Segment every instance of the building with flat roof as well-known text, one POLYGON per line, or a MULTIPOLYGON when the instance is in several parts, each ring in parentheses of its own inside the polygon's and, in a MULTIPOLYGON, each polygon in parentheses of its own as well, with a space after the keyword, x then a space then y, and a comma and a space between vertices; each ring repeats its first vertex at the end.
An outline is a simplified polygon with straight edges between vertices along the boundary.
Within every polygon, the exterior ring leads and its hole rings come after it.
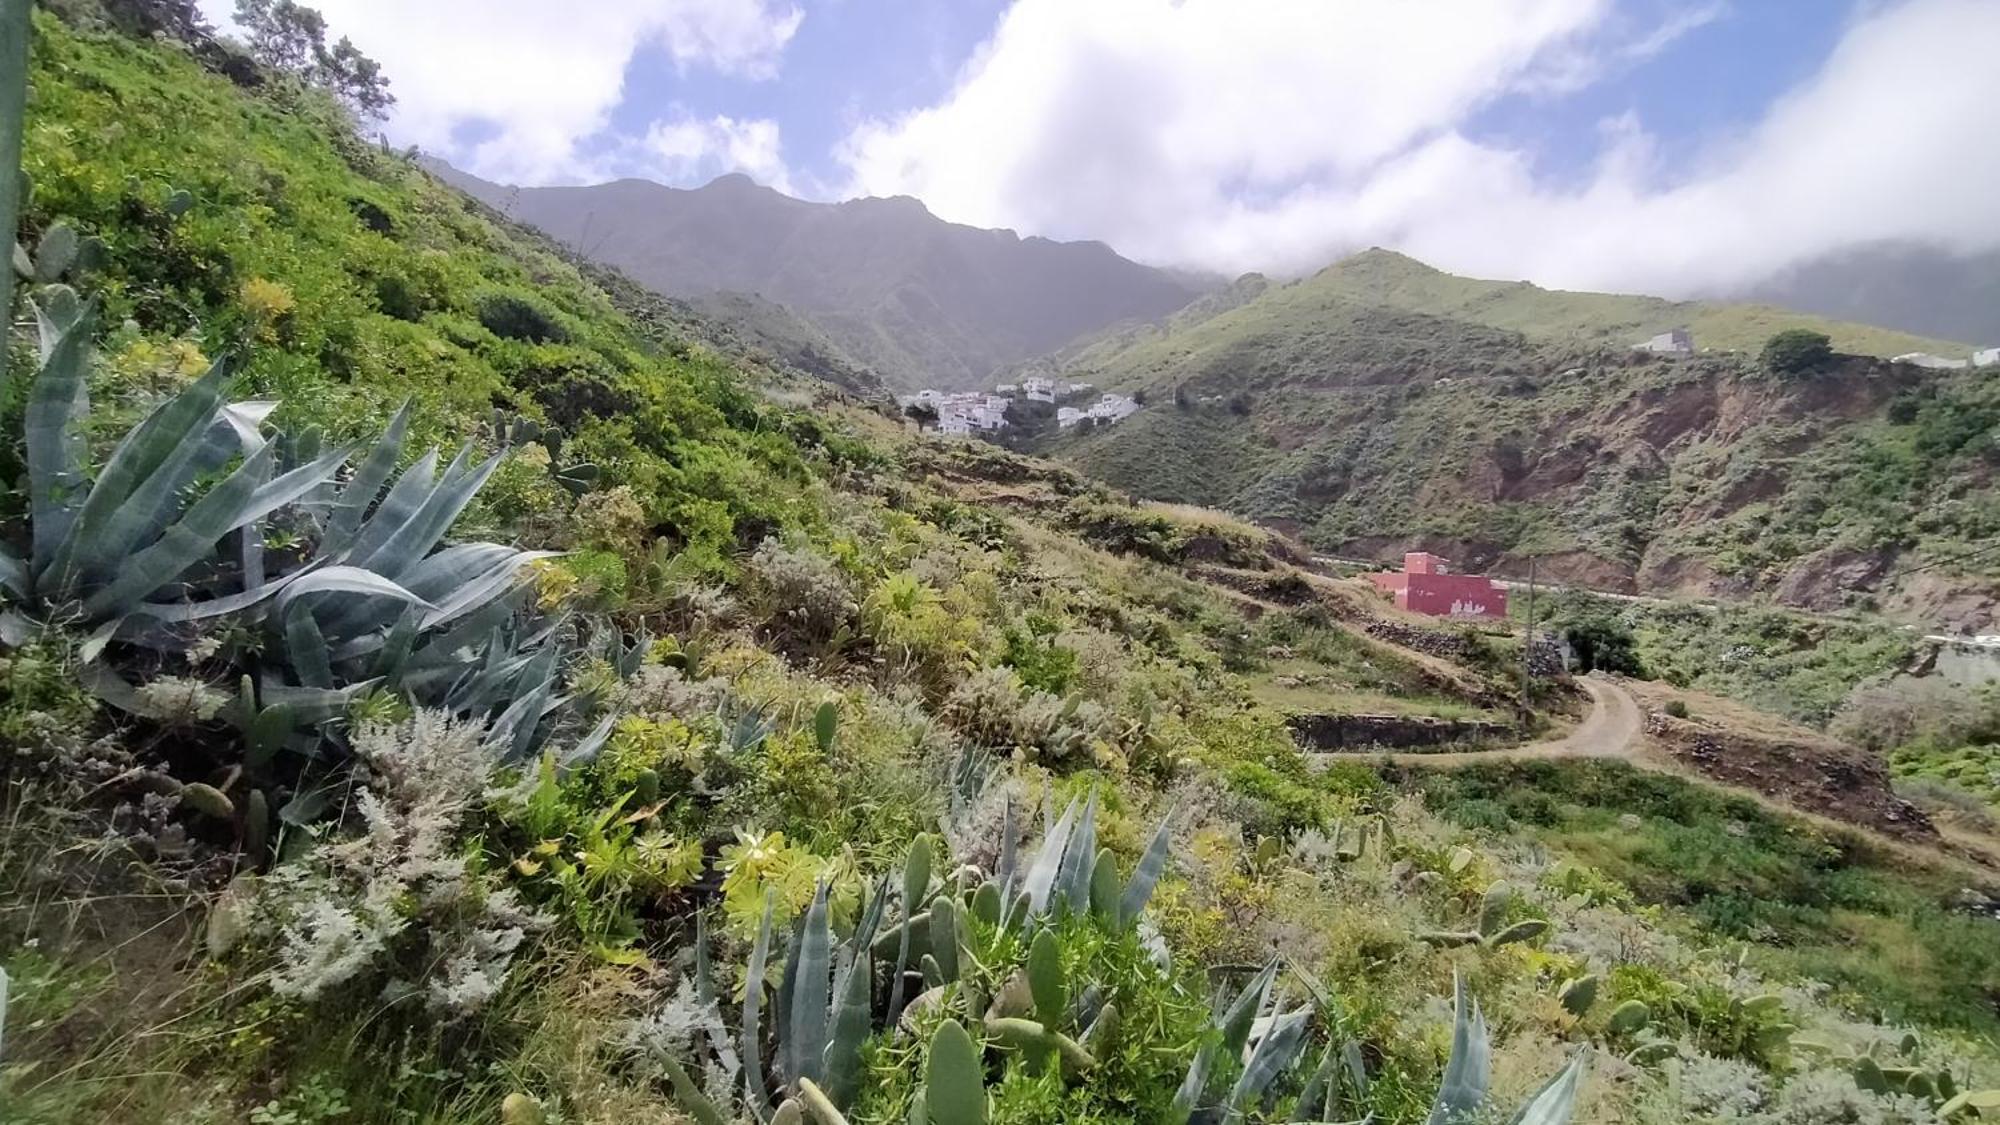
POLYGON ((1390 594, 1397 607, 1411 612, 1447 617, 1505 618, 1507 611, 1506 591, 1485 576, 1450 574, 1447 560, 1427 552, 1410 552, 1405 554, 1403 571, 1372 574, 1368 578, 1379 588, 1390 594))

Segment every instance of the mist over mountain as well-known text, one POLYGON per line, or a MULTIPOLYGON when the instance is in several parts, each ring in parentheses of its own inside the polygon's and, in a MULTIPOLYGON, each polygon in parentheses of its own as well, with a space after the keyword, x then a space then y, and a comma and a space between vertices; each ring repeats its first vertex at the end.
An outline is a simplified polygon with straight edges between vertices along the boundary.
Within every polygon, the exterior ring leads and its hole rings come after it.
POLYGON ((809 320, 846 354, 877 371, 891 386, 963 388, 985 384, 996 371, 1122 321, 1159 319, 1186 304, 1202 290, 1199 278, 1133 263, 1099 242, 1061 242, 944 222, 910 197, 856 199, 831 205, 792 198, 739 174, 725 175, 698 189, 677 189, 634 178, 590 186, 518 188, 495 184, 433 162, 433 170, 477 199, 666 295, 688 297, 745 292, 782 304, 809 320))
POLYGON ((2000 251, 1963 255, 1921 244, 1884 241, 1820 257, 1767 278, 1737 296, 1822 315, 1984 345, 2000 342, 2000 251))

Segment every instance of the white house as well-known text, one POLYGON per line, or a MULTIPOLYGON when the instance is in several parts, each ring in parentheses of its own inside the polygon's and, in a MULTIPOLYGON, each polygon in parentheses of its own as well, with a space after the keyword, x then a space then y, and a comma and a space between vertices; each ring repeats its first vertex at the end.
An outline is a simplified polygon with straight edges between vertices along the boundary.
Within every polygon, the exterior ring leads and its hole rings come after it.
POLYGON ((2000 347, 1993 347, 1974 351, 1971 364, 1975 367, 1982 367, 2000 365, 2000 347))
POLYGON ((966 436, 971 434, 973 430, 973 424, 966 416, 954 414, 940 419, 937 429, 940 434, 958 436, 966 436))
POLYGON ((1891 362, 1930 369, 1961 369, 1969 366, 1966 360, 1954 360, 1928 353, 1914 352, 1893 357, 1891 362))
POLYGON ((1633 346, 1635 350, 1659 354, 1683 355, 1692 354, 1694 350, 1691 334, 1685 329, 1675 329, 1633 346))
POLYGON ((1138 403, 1130 397, 1111 393, 1107 393, 1086 412, 1091 416, 1107 422, 1117 422, 1137 412, 1140 408, 1138 403))
POLYGON ((1068 428, 1074 425, 1085 416, 1086 411, 1073 407, 1060 407, 1057 412, 1057 423, 1060 428, 1068 428))
POLYGON ((1053 402, 1055 397, 1055 387, 1053 379, 1038 377, 1030 377, 1023 380, 1020 385, 1027 398, 1032 401, 1053 402))
POLYGON ((995 389, 995 393, 1002 395, 1010 396, 1019 393, 1019 385, 1014 383, 1005 383, 996 385, 995 389))

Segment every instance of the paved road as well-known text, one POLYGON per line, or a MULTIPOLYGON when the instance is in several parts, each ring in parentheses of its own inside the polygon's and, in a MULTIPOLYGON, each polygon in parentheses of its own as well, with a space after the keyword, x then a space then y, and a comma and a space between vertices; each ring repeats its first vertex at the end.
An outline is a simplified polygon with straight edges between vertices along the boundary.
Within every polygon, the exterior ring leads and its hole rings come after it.
POLYGON ((1334 752, 1312 755, 1318 764, 1343 759, 1359 759, 1434 766, 1451 766, 1500 760, 1524 760, 1571 757, 1610 757, 1635 759, 1643 723, 1638 706, 1629 693, 1609 679, 1590 674, 1577 681, 1593 699, 1592 708, 1583 721, 1562 738, 1485 751, 1424 753, 1414 752, 1343 753, 1334 752))

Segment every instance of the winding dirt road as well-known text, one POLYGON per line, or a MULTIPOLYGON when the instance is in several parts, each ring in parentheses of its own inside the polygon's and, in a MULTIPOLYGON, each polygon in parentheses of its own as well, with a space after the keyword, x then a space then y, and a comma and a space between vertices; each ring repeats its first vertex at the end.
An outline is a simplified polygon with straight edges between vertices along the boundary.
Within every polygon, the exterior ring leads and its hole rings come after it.
POLYGON ((1582 722, 1561 738, 1484 751, 1423 753, 1419 752, 1328 752, 1312 756, 1319 763, 1345 759, 1361 759, 1433 766, 1452 766, 1481 762, 1576 757, 1606 757, 1636 760, 1642 725, 1641 712, 1630 694, 1611 680, 1593 675, 1576 680, 1592 698, 1592 708, 1582 722))

